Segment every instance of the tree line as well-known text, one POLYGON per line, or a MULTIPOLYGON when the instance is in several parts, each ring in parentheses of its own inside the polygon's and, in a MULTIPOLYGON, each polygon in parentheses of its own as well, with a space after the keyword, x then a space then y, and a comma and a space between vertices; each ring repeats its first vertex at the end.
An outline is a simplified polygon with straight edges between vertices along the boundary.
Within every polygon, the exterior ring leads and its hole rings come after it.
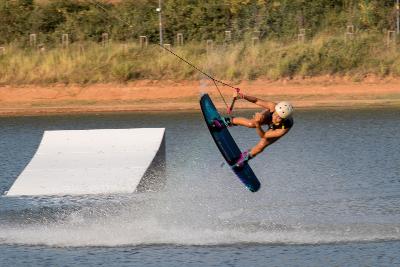
MULTIPOLYGON (((395 29, 397 16, 394 0, 229 0, 163 0, 162 15, 164 23, 164 34, 166 42, 173 42, 177 33, 183 33, 185 40, 198 40, 213 39, 219 41, 224 40, 224 33, 227 29, 232 32, 232 38, 240 40, 257 31, 261 37, 282 40, 292 38, 298 33, 300 29, 305 29, 307 37, 312 37, 319 34, 335 34, 344 30, 346 26, 351 24, 359 31, 382 31, 388 29, 395 29)), ((36 33, 41 41, 49 44, 59 42, 61 34, 68 33, 72 41, 99 41, 102 33, 107 32, 114 41, 136 40, 140 35, 146 35, 151 42, 158 42, 158 0, 128 0, 114 1, 74 0, 66 1, 60 0, 42 1, 26 0, 0 0, 0 44, 6 44, 16 42, 27 46, 27 36, 31 33, 36 33), (129 23, 131 27, 120 21, 117 17, 129 23), (97 7, 94 2, 98 3, 102 8, 97 7)))

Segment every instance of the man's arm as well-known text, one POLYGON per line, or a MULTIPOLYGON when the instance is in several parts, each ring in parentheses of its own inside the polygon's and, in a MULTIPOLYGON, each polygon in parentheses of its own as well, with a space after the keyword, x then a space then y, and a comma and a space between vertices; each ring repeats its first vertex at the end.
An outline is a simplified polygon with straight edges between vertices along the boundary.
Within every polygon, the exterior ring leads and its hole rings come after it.
POLYGON ((234 98, 236 94, 236 98, 241 98, 253 103, 262 107, 268 109, 272 112, 274 112, 276 104, 276 103, 270 101, 266 101, 253 96, 242 94, 244 93, 235 93, 234 98))
POLYGON ((286 134, 289 130, 290 129, 279 129, 264 131, 261 126, 259 122, 257 122, 255 123, 256 127, 256 131, 260 138, 270 139, 275 138, 279 138, 286 134))
POLYGON ((263 130, 259 122, 260 121, 256 121, 255 123, 256 127, 256 131, 260 138, 263 138, 266 132, 263 130))
POLYGON ((266 147, 274 142, 284 135, 290 130, 288 129, 281 129, 269 130, 266 132, 262 129, 259 120, 257 120, 257 114, 256 117, 256 131, 258 135, 259 135, 261 139, 260 140, 250 151, 251 157, 255 157, 255 156, 263 151, 266 147))
POLYGON ((256 131, 260 138, 267 138, 265 139, 272 138, 279 138, 286 134, 289 130, 290 129, 282 129, 268 130, 267 132, 263 130, 261 126, 261 122, 264 118, 262 113, 256 113, 253 118, 255 122, 256 130, 256 131))
POLYGON ((270 130, 266 132, 265 133, 263 137, 264 138, 266 139, 279 138, 286 134, 289 130, 290 129, 276 129, 274 130, 270 130))

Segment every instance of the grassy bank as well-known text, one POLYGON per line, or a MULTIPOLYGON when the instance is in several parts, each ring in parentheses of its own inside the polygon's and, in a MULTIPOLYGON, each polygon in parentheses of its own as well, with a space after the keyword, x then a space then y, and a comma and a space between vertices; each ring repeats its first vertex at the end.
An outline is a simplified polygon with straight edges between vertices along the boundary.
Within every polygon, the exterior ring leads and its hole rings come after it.
MULTIPOLYGON (((400 76, 400 50, 393 45, 389 47, 385 42, 385 35, 378 33, 360 33, 354 38, 348 41, 343 35, 337 36, 318 36, 304 43, 294 42, 285 43, 268 40, 263 41, 255 45, 244 41, 229 45, 215 44, 213 49, 208 51, 205 43, 191 43, 181 47, 172 47, 172 50, 208 73, 222 79, 233 81, 250 80, 265 78, 273 80, 286 77, 332 75, 348 75, 361 80, 366 74, 372 74, 383 77, 388 76, 400 76)), ((116 82, 124 82, 143 79, 153 79, 189 80, 202 78, 200 74, 182 61, 155 45, 142 49, 135 43, 111 43, 104 47, 97 43, 89 42, 83 43, 73 43, 67 48, 47 48, 42 51, 35 49, 24 49, 11 45, 5 46, 5 53, 0 56, 0 84, 30 84, 75 83, 82 84, 116 82)))

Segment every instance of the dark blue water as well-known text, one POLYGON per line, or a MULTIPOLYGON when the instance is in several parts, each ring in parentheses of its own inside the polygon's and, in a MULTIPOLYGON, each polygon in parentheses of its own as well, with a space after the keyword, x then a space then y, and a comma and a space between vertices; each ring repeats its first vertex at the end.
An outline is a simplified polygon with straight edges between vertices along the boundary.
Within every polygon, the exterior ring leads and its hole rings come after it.
MULTIPOLYGON (((0 192, 6 191, 33 156, 45 130, 156 127, 166 127, 167 185, 163 192, 114 196, 17 198, 0 197, 0 265, 24 266, 29 265, 57 266, 86 265, 121 266, 328 266, 400 266, 400 110, 396 109, 363 110, 339 110, 297 111, 295 118, 295 126, 291 132, 250 163, 262 182, 262 187, 258 193, 248 192, 226 166, 220 166, 223 161, 198 113, 137 114, 0 118, 0 192)), ((257 143, 258 137, 253 129, 235 128, 231 130, 241 148, 246 149, 257 143)))

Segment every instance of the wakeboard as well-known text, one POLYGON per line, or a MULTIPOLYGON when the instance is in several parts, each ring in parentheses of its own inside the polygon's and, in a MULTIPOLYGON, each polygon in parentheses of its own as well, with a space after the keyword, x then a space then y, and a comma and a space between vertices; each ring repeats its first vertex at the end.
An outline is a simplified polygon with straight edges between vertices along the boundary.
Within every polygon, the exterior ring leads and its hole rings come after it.
POLYGON ((222 121, 222 118, 215 107, 211 99, 208 94, 203 94, 200 100, 200 104, 203 115, 208 128, 214 141, 222 155, 226 161, 231 167, 233 171, 236 175, 250 191, 254 192, 258 191, 261 185, 258 179, 251 168, 247 162, 242 165, 241 167, 235 166, 236 163, 240 157, 241 152, 239 148, 230 133, 228 129, 223 124, 223 127, 215 127, 214 120, 222 121))

